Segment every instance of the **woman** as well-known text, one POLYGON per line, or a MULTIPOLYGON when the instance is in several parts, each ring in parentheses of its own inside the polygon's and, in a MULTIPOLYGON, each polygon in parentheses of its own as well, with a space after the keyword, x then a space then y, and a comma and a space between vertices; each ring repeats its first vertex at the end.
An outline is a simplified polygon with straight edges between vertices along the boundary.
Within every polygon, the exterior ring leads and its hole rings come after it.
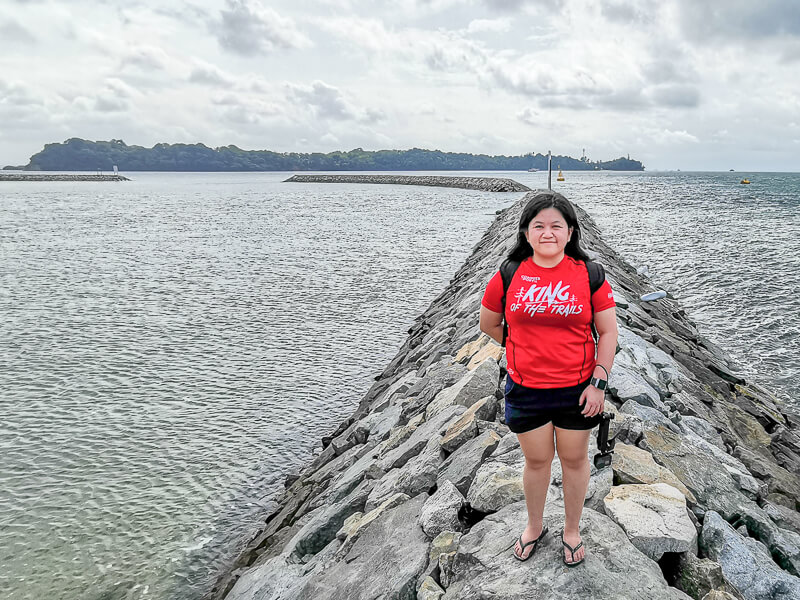
POLYGON ((528 560, 547 531, 543 526, 543 512, 551 476, 550 468, 556 446, 562 467, 565 517, 562 539, 565 565, 574 566, 583 562, 585 553, 579 530, 579 524, 589 480, 588 442, 591 429, 599 424, 604 406, 604 391, 616 349, 617 331, 613 293, 600 268, 602 284, 591 294, 587 265, 588 256, 580 247, 581 232, 574 208, 564 196, 554 192, 533 193, 521 216, 516 244, 508 259, 519 263, 504 298, 501 272, 496 273, 485 289, 480 315, 480 330, 502 344, 505 340, 508 376, 505 389, 506 423, 517 436, 525 457, 523 483, 528 516, 527 525, 514 546, 513 555, 520 560, 528 560), (504 341, 504 311, 508 332, 504 341), (592 324, 598 335, 596 345, 592 331, 592 324))

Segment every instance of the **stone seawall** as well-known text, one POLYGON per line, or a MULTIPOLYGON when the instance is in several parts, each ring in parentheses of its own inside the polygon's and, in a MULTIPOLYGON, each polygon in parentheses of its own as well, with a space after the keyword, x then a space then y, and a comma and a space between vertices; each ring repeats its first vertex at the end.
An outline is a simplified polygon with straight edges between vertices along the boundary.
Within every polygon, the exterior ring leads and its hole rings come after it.
MULTIPOLYGON (((515 435, 505 426, 502 393, 505 372, 503 350, 478 330, 478 314, 483 288, 511 246, 523 203, 522 199, 499 215, 447 287, 415 322, 403 346, 361 401, 355 413, 322 442, 324 448, 301 473, 288 478, 279 506, 209 597, 233 600, 366 599, 558 598, 731 599, 766 600, 800 598, 800 439, 797 419, 767 391, 742 379, 724 353, 699 334, 693 322, 670 296, 649 304, 638 299, 653 286, 603 242, 589 215, 578 209, 587 250, 605 267, 617 301, 620 336, 606 404, 617 441, 612 467, 597 470, 593 464, 581 529, 588 553, 584 564, 571 570, 564 566, 558 533, 563 515, 560 462, 555 458, 544 518, 551 531, 532 560, 521 565, 509 553, 526 520, 521 477, 524 460, 515 435)), ((590 461, 597 449, 592 435, 589 451, 590 461)))
POLYGON ((527 191, 531 189, 511 179, 503 178, 475 177, 416 176, 394 175, 295 175, 284 181, 288 182, 319 183, 355 183, 378 184, 407 185, 446 187, 496 192, 518 192, 527 191))
POLYGON ((25 173, 18 174, 16 173, 0 173, 0 181, 91 181, 95 182, 104 181, 129 181, 131 180, 121 175, 116 175, 110 174, 106 175, 88 174, 47 174, 25 173))

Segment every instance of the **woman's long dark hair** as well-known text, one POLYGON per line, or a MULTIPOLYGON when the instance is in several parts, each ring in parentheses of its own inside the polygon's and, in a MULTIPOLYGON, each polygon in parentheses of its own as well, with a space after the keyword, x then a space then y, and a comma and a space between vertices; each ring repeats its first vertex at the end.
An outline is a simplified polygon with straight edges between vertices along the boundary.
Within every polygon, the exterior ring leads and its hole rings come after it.
POLYGON ((549 191, 545 192, 531 192, 525 196, 528 202, 524 208, 520 219, 516 244, 508 255, 508 259, 521 262, 533 255, 533 250, 525 236, 525 232, 535 216, 545 209, 550 208, 556 208, 563 216, 568 226, 573 229, 570 240, 565 247, 565 254, 576 260, 588 261, 589 257, 580 245, 581 231, 574 208, 564 196, 556 192, 549 191))

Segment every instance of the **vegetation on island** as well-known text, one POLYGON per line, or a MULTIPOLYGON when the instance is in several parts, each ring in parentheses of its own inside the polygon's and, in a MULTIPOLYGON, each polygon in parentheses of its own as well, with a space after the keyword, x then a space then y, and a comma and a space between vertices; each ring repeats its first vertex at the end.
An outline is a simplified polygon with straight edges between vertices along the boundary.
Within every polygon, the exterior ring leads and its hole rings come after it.
MULTIPOLYGON (((21 168, 28 171, 111 171, 115 165, 122 171, 350 171, 481 170, 547 170, 547 156, 538 152, 515 156, 457 153, 423 149, 366 151, 360 148, 345 152, 339 151, 327 153, 279 153, 266 150, 246 151, 233 145, 211 148, 201 144, 174 144, 160 143, 150 148, 125 144, 123 140, 95 141, 73 138, 61 143, 46 144, 43 150, 32 156, 29 163, 21 168)), ((642 162, 623 157, 608 161, 592 161, 584 157, 577 159, 566 156, 553 156, 553 169, 574 170, 591 170, 644 171, 642 162)))

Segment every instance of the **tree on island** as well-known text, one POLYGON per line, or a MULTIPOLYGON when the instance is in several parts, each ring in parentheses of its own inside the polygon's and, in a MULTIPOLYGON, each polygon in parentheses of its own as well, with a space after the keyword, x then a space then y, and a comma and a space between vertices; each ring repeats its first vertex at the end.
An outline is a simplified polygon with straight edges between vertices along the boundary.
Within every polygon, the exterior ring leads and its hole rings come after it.
MULTIPOLYGON (((110 171, 116 165, 122 171, 339 171, 494 170, 522 171, 532 169, 547 170, 547 156, 540 153, 515 156, 457 153, 423 149, 366 151, 358 148, 346 152, 338 151, 327 153, 278 153, 266 150, 246 151, 233 145, 211 148, 201 144, 175 144, 159 143, 150 148, 125 144, 123 140, 95 141, 72 138, 62 143, 47 143, 43 150, 32 156, 29 163, 21 168, 31 171, 110 171)), ((590 161, 584 157, 577 159, 566 156, 553 156, 553 166, 566 170, 608 170, 643 171, 644 167, 641 162, 622 157, 609 161, 590 161)))

